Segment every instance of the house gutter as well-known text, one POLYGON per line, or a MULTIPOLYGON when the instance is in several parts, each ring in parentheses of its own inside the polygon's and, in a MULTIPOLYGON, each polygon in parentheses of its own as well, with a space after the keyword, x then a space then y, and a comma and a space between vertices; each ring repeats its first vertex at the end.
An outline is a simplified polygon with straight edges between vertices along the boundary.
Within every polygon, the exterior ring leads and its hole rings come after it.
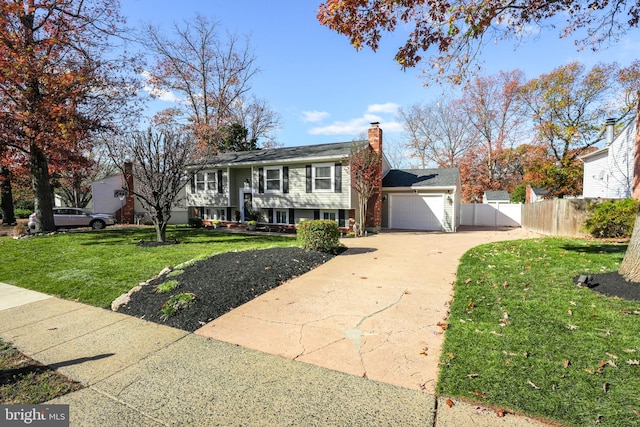
POLYGON ((224 167, 229 168, 241 167, 275 165, 310 163, 316 163, 342 161, 348 160, 349 156, 328 156, 326 157, 319 157, 313 158, 305 157, 290 159, 284 159, 279 161, 275 160, 254 161, 244 162, 222 163, 211 163, 196 165, 191 165, 187 166, 187 170, 194 169, 220 168, 224 167))

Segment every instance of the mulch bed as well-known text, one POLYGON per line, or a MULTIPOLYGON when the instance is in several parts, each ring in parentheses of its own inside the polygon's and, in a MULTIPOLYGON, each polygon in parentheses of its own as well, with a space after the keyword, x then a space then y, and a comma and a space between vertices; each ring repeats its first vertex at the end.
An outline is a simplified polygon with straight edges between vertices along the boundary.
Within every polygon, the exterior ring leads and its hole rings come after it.
POLYGON ((326 262, 336 255, 290 247, 223 253, 195 263, 184 268, 184 272, 176 276, 162 276, 151 281, 139 291, 132 293, 130 301, 117 310, 122 313, 192 332, 214 319, 295 277, 301 275, 326 262), (161 307, 171 296, 185 292, 193 293, 196 299, 188 306, 166 320, 162 319, 161 307), (169 293, 156 293, 156 285, 176 279, 180 285, 169 293))
MULTIPOLYGON (((608 272, 610 273, 593 274, 589 275, 591 279, 587 284, 588 287, 595 292, 611 297, 617 297, 628 300, 640 300, 640 283, 636 282, 628 282, 617 272, 608 272)), ((578 275, 573 280, 578 284, 578 275)))

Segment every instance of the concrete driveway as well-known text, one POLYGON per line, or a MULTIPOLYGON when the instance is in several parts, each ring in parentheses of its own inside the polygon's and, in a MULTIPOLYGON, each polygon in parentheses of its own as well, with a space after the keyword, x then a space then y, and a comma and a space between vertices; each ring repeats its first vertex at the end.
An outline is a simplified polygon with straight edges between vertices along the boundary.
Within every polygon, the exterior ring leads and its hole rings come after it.
POLYGON ((197 334, 268 353, 407 388, 433 392, 438 374, 438 363, 443 341, 442 329, 438 324, 446 321, 459 259, 468 249, 484 243, 540 236, 520 229, 479 229, 463 228, 456 233, 386 232, 364 238, 342 240, 348 251, 306 274, 294 279, 217 319, 198 330, 197 334))

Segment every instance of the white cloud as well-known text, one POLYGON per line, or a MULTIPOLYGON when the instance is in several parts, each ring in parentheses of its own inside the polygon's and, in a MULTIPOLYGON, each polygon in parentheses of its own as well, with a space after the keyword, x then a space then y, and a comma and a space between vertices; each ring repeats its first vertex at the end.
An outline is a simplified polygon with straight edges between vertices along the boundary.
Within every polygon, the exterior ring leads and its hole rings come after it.
POLYGON ((367 107, 367 113, 385 113, 396 114, 400 107, 398 104, 392 103, 387 103, 383 104, 373 104, 367 107))
POLYGON ((383 132, 389 132, 394 133, 403 131, 402 124, 392 120, 388 121, 379 116, 370 114, 366 114, 361 117, 345 121, 336 121, 331 124, 324 126, 320 126, 309 129, 308 133, 312 135, 342 135, 354 137, 359 137, 362 133, 366 132, 372 122, 380 122, 380 126, 383 130, 383 132))
MULTIPOLYGON (((147 83, 143 86, 143 90, 147 92, 152 98, 166 102, 178 103, 183 100, 172 92, 164 90, 159 89, 152 86, 147 83)), ((149 82, 150 74, 146 71, 142 71, 141 74, 145 81, 149 82)))
POLYGON ((318 111, 305 111, 303 112, 302 113, 302 120, 304 123, 313 122, 313 123, 322 121, 323 120, 328 117, 329 117, 329 113, 328 112, 318 111))

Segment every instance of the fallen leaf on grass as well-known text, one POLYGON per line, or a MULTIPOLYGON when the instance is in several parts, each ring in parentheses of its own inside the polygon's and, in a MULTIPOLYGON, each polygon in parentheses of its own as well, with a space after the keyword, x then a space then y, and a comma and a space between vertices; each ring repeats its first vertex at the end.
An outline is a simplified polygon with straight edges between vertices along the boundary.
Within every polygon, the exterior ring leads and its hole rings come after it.
POLYGON ((568 368, 570 364, 570 361, 568 360, 564 360, 563 365, 566 368, 568 368))
POLYGON ((626 363, 630 365, 640 365, 640 360, 628 360, 626 363))
POLYGON ((539 390, 541 388, 539 387, 535 384, 529 380, 528 383, 532 388, 539 390))
POLYGON ((567 313, 568 316, 572 316, 573 315, 572 310, 568 310, 567 313))
POLYGON ((619 357, 616 355, 612 354, 608 352, 605 353, 605 354, 614 359, 618 359, 619 357))
POLYGON ((607 393, 608 392, 609 384, 605 382, 603 385, 603 389, 604 393, 607 393))
POLYGON ((473 394, 473 395, 487 399, 488 397, 488 396, 482 393, 478 390, 476 390, 472 393, 473 392, 469 392, 469 394, 473 394))
POLYGON ((453 405, 454 407, 454 403, 451 399, 447 399, 445 402, 447 405, 448 406, 451 408, 453 405))
POLYGON ((475 374, 471 374, 465 375, 470 378, 475 378, 479 376, 479 374, 477 374, 473 373, 475 374))
POLYGON ((568 326, 567 324, 567 328, 572 331, 578 329, 578 326, 569 324, 568 326))
POLYGON ((469 284, 472 280, 471 278, 467 278, 465 281, 465 284, 469 284))
POLYGON ((505 290, 508 286, 508 284, 506 280, 502 285, 505 290))
POLYGON ((495 412, 497 417, 502 418, 506 415, 509 414, 514 414, 514 412, 504 409, 497 409, 495 412))

